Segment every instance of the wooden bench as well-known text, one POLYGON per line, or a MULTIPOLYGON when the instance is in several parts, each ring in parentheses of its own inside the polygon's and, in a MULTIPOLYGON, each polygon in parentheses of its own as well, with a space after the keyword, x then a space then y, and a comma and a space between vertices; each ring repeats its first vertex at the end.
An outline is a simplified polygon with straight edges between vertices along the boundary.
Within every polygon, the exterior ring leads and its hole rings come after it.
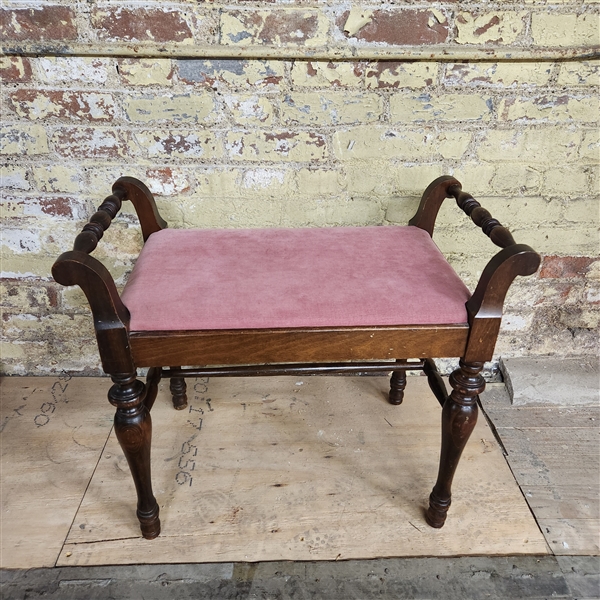
POLYGON ((514 277, 534 274, 541 259, 528 245, 516 244, 509 231, 474 200, 452 176, 439 177, 426 190, 416 213, 407 226, 280 229, 170 230, 159 214, 152 195, 143 183, 131 177, 121 177, 75 241, 73 250, 62 254, 51 269, 54 277, 61 285, 80 285, 91 307, 103 370, 113 378, 108 399, 116 407, 115 430, 135 482, 138 498, 137 513, 144 538, 152 539, 160 534, 159 508, 152 491, 150 462, 151 426, 150 413, 161 377, 169 377, 175 409, 187 405, 185 377, 361 373, 392 373, 389 400, 393 405, 402 403, 407 370, 422 369, 443 409, 440 467, 425 519, 433 527, 443 527, 451 499, 451 484, 459 459, 477 419, 477 398, 486 386, 481 371, 485 361, 491 360, 498 335, 505 296, 514 277), (459 207, 502 249, 488 263, 472 296, 431 240, 438 210, 446 197, 455 197, 459 207), (126 199, 132 202, 139 218, 145 243, 121 297, 107 268, 90 255, 126 199), (449 395, 432 359, 446 357, 460 357, 460 367, 449 377, 452 391, 449 395), (137 379, 137 368, 149 367, 146 383, 137 379))

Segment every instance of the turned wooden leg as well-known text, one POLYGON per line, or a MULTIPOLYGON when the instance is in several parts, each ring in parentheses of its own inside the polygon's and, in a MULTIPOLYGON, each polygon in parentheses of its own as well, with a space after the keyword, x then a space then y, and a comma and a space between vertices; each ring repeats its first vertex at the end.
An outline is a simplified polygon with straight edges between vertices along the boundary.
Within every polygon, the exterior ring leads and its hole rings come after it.
MULTIPOLYGON (((388 398, 389 403, 395 405, 399 405, 403 402, 404 392, 406 385, 406 373, 405 369, 400 371, 393 371, 390 382, 390 390, 388 398)), ((396 363, 403 363, 407 361, 397 360, 396 363)))
POLYGON ((146 387, 143 382, 137 380, 135 374, 113 375, 112 379, 114 383, 108 394, 109 401, 117 408, 114 421, 116 435, 130 468, 138 496, 137 513, 143 537, 147 539, 152 539, 158 536, 160 531, 159 508, 152 491, 150 457, 152 426, 150 414, 144 403, 146 392, 146 387))
POLYGON ((429 498, 429 507, 426 515, 426 519, 429 525, 436 528, 441 528, 445 523, 447 512, 451 503, 451 484, 462 452, 476 423, 478 411, 477 401, 478 395, 485 390, 485 382, 480 373, 483 367, 483 363, 466 363, 461 360, 459 369, 455 370, 450 377, 450 383, 453 390, 444 404, 442 411, 442 441, 440 463, 437 481, 429 498))
POLYGON ((173 407, 178 410, 181 410, 187 407, 187 393, 186 395, 187 386, 184 377, 172 377, 170 380, 170 391, 172 395, 172 399, 173 407))

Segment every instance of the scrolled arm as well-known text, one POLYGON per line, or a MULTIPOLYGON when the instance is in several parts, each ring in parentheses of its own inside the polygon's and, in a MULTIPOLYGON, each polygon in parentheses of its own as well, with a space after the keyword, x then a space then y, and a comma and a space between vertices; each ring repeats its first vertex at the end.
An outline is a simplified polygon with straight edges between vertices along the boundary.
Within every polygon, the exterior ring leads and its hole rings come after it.
POLYGON ((103 264, 83 251, 75 250, 63 253, 52 266, 52 275, 59 284, 67 286, 78 285, 87 297, 91 309, 103 367, 106 373, 132 372, 133 362, 129 352, 128 334, 130 314, 120 298, 114 280, 103 264))
POLYGON ((465 361, 483 362, 491 360, 493 356, 495 341, 499 332, 505 298, 509 288, 516 276, 528 276, 536 273, 542 258, 529 246, 522 244, 513 244, 499 251, 487 264, 480 278, 474 293, 466 305, 470 328, 470 332, 465 357, 465 361))
POLYGON ((153 195, 144 183, 132 177, 125 176, 118 179, 114 184, 112 189, 114 194, 122 194, 128 200, 132 202, 136 211, 141 226, 144 242, 146 241, 151 234, 166 228, 167 224, 162 218, 158 211, 153 195))

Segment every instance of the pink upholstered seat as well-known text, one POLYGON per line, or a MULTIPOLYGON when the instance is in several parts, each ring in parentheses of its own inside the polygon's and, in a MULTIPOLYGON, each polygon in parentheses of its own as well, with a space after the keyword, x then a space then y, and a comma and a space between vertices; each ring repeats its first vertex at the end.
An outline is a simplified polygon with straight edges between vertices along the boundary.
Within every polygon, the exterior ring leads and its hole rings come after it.
POLYGON ((131 331, 196 330, 399 325, 419 325, 467 323, 465 303, 470 297, 469 292, 425 231, 415 227, 384 226, 288 229, 163 230, 150 235, 122 294, 123 301, 131 312, 131 331))

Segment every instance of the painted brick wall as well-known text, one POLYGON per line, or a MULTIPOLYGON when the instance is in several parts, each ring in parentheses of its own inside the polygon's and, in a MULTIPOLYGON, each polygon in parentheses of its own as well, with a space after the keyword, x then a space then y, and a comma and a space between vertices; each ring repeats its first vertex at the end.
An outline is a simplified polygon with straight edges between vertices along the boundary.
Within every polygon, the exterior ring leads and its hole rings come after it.
MULTIPOLYGON (((0 14, 0 35, 7 55, 1 58, 2 90, 2 372, 41 374, 64 369, 90 374, 100 370, 86 301, 77 289, 65 289, 53 283, 49 270, 56 256, 70 248, 76 234, 121 174, 144 180, 156 195, 160 211, 172 227, 318 226, 407 223, 428 183, 440 174, 452 174, 522 241, 545 255, 539 275, 515 283, 510 294, 497 355, 578 355, 596 352, 600 307, 598 127, 600 70, 597 2, 403 2, 392 5, 371 4, 219 2, 210 3, 6 2, 0 14)), ((435 240, 472 287, 495 248, 449 200, 441 212, 435 240)), ((113 223, 96 252, 122 286, 142 243, 134 215, 129 208, 113 223)))

